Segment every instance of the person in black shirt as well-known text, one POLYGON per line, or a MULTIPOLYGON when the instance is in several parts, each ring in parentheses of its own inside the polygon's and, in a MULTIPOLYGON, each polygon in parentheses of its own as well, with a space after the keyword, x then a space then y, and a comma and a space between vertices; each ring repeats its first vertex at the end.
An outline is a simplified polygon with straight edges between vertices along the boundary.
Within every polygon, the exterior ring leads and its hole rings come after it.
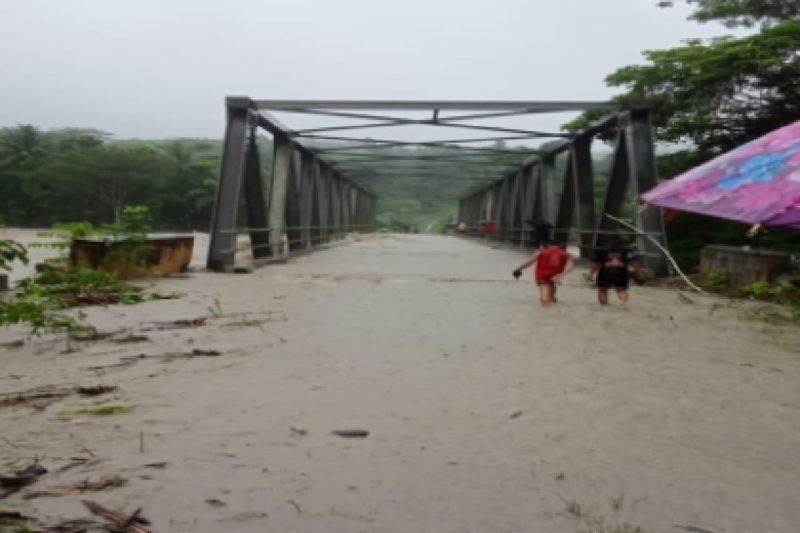
POLYGON ((595 250, 590 271, 590 278, 596 273, 596 281, 598 292, 598 302, 602 305, 608 305, 608 290, 614 288, 620 301, 627 310, 629 303, 629 295, 628 291, 630 279, 630 274, 628 265, 630 260, 629 253, 621 243, 615 243, 608 247, 595 250))

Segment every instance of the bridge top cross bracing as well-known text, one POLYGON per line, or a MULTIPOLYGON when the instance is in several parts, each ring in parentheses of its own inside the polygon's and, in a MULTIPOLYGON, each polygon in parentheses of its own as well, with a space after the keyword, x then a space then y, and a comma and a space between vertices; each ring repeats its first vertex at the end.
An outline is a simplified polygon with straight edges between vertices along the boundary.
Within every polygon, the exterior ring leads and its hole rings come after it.
POLYGON ((612 117, 622 109, 618 103, 598 101, 477 101, 453 100, 261 100, 244 97, 228 97, 228 107, 246 107, 250 109, 258 125, 277 137, 289 140, 299 151, 312 155, 349 180, 368 191, 387 179, 403 179, 411 184, 420 180, 446 180, 457 196, 495 181, 537 160, 545 151, 554 153, 566 149, 579 132, 548 131, 532 128, 531 124, 538 115, 586 111, 606 111, 612 117), (538 146, 530 143, 547 143, 538 146))

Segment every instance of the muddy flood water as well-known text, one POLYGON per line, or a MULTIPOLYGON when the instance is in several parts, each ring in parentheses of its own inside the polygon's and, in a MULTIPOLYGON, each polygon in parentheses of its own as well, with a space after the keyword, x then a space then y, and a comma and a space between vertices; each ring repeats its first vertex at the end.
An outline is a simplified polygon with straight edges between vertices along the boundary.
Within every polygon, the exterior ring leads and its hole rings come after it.
POLYGON ((245 274, 196 273, 145 283, 163 291, 180 291, 182 298, 132 305, 87 308, 88 321, 112 337, 77 343, 73 353, 63 353, 64 338, 48 336, 13 345, 25 335, 15 328, 0 331, 0 393, 15 393, 47 386, 64 394, 0 407, 0 464, 6 472, 37 457, 48 472, 32 485, 0 501, 0 510, 15 510, 50 523, 69 518, 91 517, 80 501, 86 498, 129 514, 139 507, 157 532, 634 532, 709 531, 715 533, 800 532, 800 329, 747 319, 747 305, 660 288, 634 287, 629 313, 616 304, 601 309, 579 270, 568 276, 558 304, 542 310, 529 272, 516 282, 510 271, 524 259, 523 252, 451 237, 375 234, 245 274), (100 417, 79 413, 74 407, 116 404, 126 410, 100 417), (115 385, 117 390, 95 396, 80 395, 75 386, 115 385), (46 491, 87 481, 86 491, 46 491), (104 479, 121 480, 94 491, 87 485, 104 479), (166 329, 155 321, 188 321, 166 329))

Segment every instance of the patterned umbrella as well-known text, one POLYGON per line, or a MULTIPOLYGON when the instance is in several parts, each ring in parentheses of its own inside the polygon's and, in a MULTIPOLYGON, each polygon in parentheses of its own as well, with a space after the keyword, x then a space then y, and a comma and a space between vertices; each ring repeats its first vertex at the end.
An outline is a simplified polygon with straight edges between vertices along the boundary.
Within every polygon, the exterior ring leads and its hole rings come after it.
POLYGON ((768 134, 659 185, 642 196, 646 202, 662 207, 693 212, 765 226, 782 226, 800 230, 800 120, 768 134))

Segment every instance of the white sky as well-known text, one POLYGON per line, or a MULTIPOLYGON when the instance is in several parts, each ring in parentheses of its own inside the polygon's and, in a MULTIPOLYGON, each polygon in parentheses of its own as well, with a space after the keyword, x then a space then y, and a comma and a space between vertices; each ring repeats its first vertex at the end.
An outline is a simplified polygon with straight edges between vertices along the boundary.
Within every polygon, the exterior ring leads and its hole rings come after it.
MULTIPOLYGON (((225 95, 248 95, 256 98, 562 100, 604 100, 615 93, 603 84, 604 76, 621 66, 641 62, 641 50, 675 46, 688 37, 707 37, 729 33, 718 24, 700 25, 686 20, 688 8, 657 9, 655 0, 81 0, 0 0, 0 127, 29 122, 45 128, 72 126, 100 128, 121 137, 222 136, 225 95)), ((533 129, 556 129, 565 116, 539 118, 525 125, 533 129)))

